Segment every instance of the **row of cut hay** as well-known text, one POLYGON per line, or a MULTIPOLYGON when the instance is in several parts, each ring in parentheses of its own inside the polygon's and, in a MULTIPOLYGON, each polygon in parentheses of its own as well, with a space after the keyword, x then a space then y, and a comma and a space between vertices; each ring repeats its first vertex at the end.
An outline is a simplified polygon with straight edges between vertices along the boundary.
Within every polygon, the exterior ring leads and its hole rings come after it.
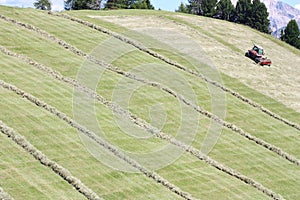
POLYGON ((165 140, 191 154, 195 156, 199 159, 214 167, 219 170, 232 176, 244 182, 261 191, 267 195, 271 197, 276 197, 273 199, 280 199, 280 196, 275 193, 254 180, 251 179, 230 168, 223 165, 214 160, 200 152, 200 151, 177 140, 173 137, 166 134, 134 115, 130 112, 122 108, 118 105, 105 99, 105 98, 91 90, 83 86, 74 79, 64 77, 60 73, 53 70, 43 65, 38 63, 33 60, 22 55, 17 54, 6 49, 0 46, 0 51, 7 55, 15 57, 41 70, 60 81, 67 83, 83 92, 92 98, 107 106, 111 110, 131 120, 135 124, 150 133, 161 139, 165 140))
MULTIPOLYGON (((39 33, 42 33, 43 36, 47 36, 47 38, 57 41, 58 41, 58 44, 62 45, 66 48, 71 50, 72 52, 77 54, 78 55, 85 56, 86 54, 81 52, 81 51, 63 41, 58 39, 53 36, 52 36, 44 31, 42 31, 35 27, 31 25, 24 24, 20 22, 17 23, 17 24, 29 29, 35 31, 39 33)), ((112 103, 111 106, 112 110, 119 112, 121 111, 126 117, 130 116, 130 118, 134 120, 134 123, 141 127, 145 128, 148 132, 154 133, 158 133, 160 131, 157 131, 155 127, 148 126, 141 120, 124 110, 112 103)), ((117 73, 121 74, 133 79, 146 83, 155 87, 159 87, 159 84, 155 83, 149 83, 146 81, 142 79, 136 77, 136 76, 126 72, 124 72, 113 66, 109 65, 108 67, 110 67, 112 72, 113 71, 117 73)), ((286 158, 293 158, 293 157, 282 151, 278 148, 272 145, 260 140, 254 141, 259 144, 263 144, 271 150, 276 150, 273 152, 277 152, 280 155, 286 158)), ((219 122, 223 125, 224 125, 223 121, 221 121, 208 112, 206 111, 201 111, 200 109, 202 115, 203 114, 219 122)), ((91 56, 87 56, 91 61, 100 65, 103 65, 103 62, 99 61, 91 56)), ((174 92, 166 88, 163 88, 163 90, 169 93, 178 98, 178 95, 174 92)), ((107 104, 109 102, 105 100, 104 99, 104 98, 98 95, 97 99, 107 104)), ((244 137, 245 135, 248 139, 255 140, 251 135, 247 134, 243 134, 244 137)), ((73 82, 77 84, 77 86, 79 86, 77 82, 75 82, 70 79, 65 79, 69 82, 73 82)), ((183 97, 179 97, 181 98, 179 99, 188 104, 186 100, 183 99, 183 97)), ((89 93, 94 91, 91 91, 88 93, 92 96, 96 94, 91 93, 89 93)), ((225 126, 229 128, 231 126, 228 122, 229 126, 225 126)), ((14 22, 14 20, 9 20, 10 22, 14 22)), ((86 88, 82 88, 80 89, 85 89, 86 91, 86 88)), ((231 129, 235 131, 237 130, 233 129, 231 129)), ((242 131, 242 133, 246 133, 244 132, 242 131)), ((164 139, 163 137, 160 138, 164 139)))
POLYGON ((271 111, 263 106, 257 103, 250 99, 245 97, 237 92, 234 91, 229 88, 226 87, 218 82, 212 80, 202 74, 199 73, 191 69, 189 69, 184 66, 165 57, 154 51, 147 48, 128 38, 109 30, 89 22, 70 16, 66 14, 62 14, 49 12, 49 14, 65 18, 84 25, 111 36, 120 40, 120 41, 125 42, 150 55, 161 60, 162 61, 168 64, 186 72, 193 75, 198 77, 206 82, 215 86, 219 88, 237 98, 251 106, 258 109, 259 110, 273 118, 282 122, 287 125, 300 131, 300 125, 294 122, 292 122, 271 111))
MULTIPOLYGON (((12 140, 30 154, 43 165, 49 168, 61 177, 71 185, 78 191, 84 195, 87 199, 100 200, 101 198, 94 192, 89 188, 83 184, 80 180, 72 175, 69 171, 50 159, 26 140, 26 138, 25 138, 11 128, 9 127, 1 121, 0 122, 0 131, 12 140)), ((1 82, 1 86, 8 88, 7 85, 6 86, 4 82, 1 82)), ((18 91, 18 94, 22 94, 22 92, 18 91)))
MULTIPOLYGON (((0 187, 0 200, 13 200, 13 199, 8 193, 3 190, 4 189, 0 187)), ((0 122, 1 124, 1 120, 0 122)))
MULTIPOLYGON (((16 20, 0 15, 0 18, 4 20, 26 28, 27 29, 35 32, 48 39, 52 40, 66 49, 79 56, 82 56, 86 58, 90 61, 108 70, 136 81, 138 81, 151 86, 159 89, 170 94, 195 110, 201 114, 215 121, 221 125, 237 133, 251 141, 252 141, 275 153, 284 158, 290 162, 300 167, 300 161, 295 157, 287 153, 278 147, 267 142, 254 136, 253 136, 242 129, 238 127, 231 123, 227 122, 223 120, 217 116, 203 109, 198 106, 194 105, 183 97, 170 89, 162 86, 159 83, 151 82, 145 79, 138 77, 131 73, 122 71, 121 69, 117 67, 99 60, 92 56, 85 53, 68 43, 32 25, 16 21, 16 20)), ((230 90, 223 86, 219 85, 225 90, 230 90)), ((127 39, 123 41, 128 42, 127 39)), ((184 70, 190 70, 185 68, 184 68, 184 70)), ((66 14, 61 16, 67 16, 66 14)), ((214 82, 216 84, 220 83, 214 82)))
MULTIPOLYGON (((151 86, 156 87, 170 94, 192 108, 201 114, 215 121, 221 125, 241 135, 251 141, 253 141, 256 143, 286 159, 292 163, 300 167, 300 161, 295 157, 287 153, 278 147, 269 143, 250 134, 238 127, 231 123, 225 121, 221 119, 217 116, 199 107, 194 105, 182 96, 177 94, 173 91, 156 83, 140 78, 128 72, 125 72, 116 67, 98 60, 92 56, 87 55, 87 58, 91 61, 102 66, 104 66, 111 71, 112 71, 129 78, 147 84, 151 86)), ((262 106, 226 87, 217 82, 213 81, 199 73, 195 71, 188 69, 181 65, 168 59, 161 55, 140 45, 129 39, 111 31, 93 24, 65 14, 60 14, 48 12, 53 15, 62 17, 79 23, 97 30, 114 37, 122 41, 132 45, 140 50, 145 52, 163 61, 184 71, 197 76, 209 83, 214 85, 226 92, 231 94, 252 106, 258 108, 262 111, 266 113, 274 118, 279 120, 285 123, 290 126, 300 130, 300 126, 291 122, 286 121, 286 119, 282 118, 278 115, 268 110, 262 106)), ((71 45, 71 49, 75 49, 71 45)))
POLYGON ((14 19, 10 18, 0 14, 0 19, 1 19, 8 22, 12 23, 25 28, 32 31, 36 32, 44 37, 45 37, 57 43, 65 48, 70 50, 78 55, 82 56, 86 56, 86 54, 77 49, 78 48, 73 47, 65 42, 40 29, 30 24, 23 23, 14 19))
POLYGON ((38 28, 30 24, 24 23, 0 14, 0 19, 14 24, 36 33, 40 35, 45 38, 54 42, 73 53, 79 56, 87 58, 88 60, 97 64, 106 69, 119 74, 138 81, 145 83, 147 83, 145 80, 141 79, 130 73, 122 71, 122 70, 105 62, 101 61, 90 55, 89 55, 68 43, 50 34, 45 31, 38 28))
MULTIPOLYGON (((95 96, 94 91, 91 90, 80 84, 77 80, 67 77, 64 76, 60 73, 40 63, 39 63, 32 59, 28 57, 11 51, 4 47, 0 45, 0 52, 1 52, 6 55, 17 58, 18 59, 42 71, 48 75, 62 82, 64 82, 72 86, 89 95, 90 97, 95 98, 95 96)), ((105 105, 106 105, 110 102, 101 96, 98 96, 98 100, 105 105)))
MULTIPOLYGON (((134 160, 127 156, 122 152, 112 145, 98 137, 97 135, 67 116, 66 114, 61 112, 55 108, 49 105, 35 97, 12 85, 0 80, 0 85, 4 88, 15 93, 20 96, 26 99, 30 102, 47 111, 56 116, 74 128, 87 136, 101 146, 113 153, 117 157, 123 160, 151 179, 162 185, 174 193, 185 199, 190 200, 194 199, 190 194, 181 190, 181 189, 169 182, 158 174, 147 169, 142 166, 134 160)), ((14 140, 23 147, 30 148, 27 151, 33 154, 41 162, 47 166, 57 166, 52 163, 45 162, 46 157, 45 159, 44 155, 37 151, 32 152, 32 145, 23 143, 27 141, 21 137, 17 136, 14 140)), ((3 128, 7 130, 8 134, 11 134, 12 130, 3 128)), ((64 174, 65 170, 60 170, 64 174)), ((69 176, 65 177, 69 179, 69 176)), ((75 186, 78 187, 77 183, 75 186)))
MULTIPOLYGON (((299 167, 300 167, 300 160, 294 156, 284 151, 280 148, 263 140, 248 133, 241 128, 238 127, 232 123, 230 123, 207 111, 202 109, 198 106, 192 105, 194 104, 185 99, 181 96, 177 97, 182 100, 185 104, 190 106, 195 110, 205 116, 213 120, 219 124, 231 130, 232 131, 237 133, 251 141, 252 141, 261 146, 273 152, 299 167)), ((172 94, 170 91, 169 93, 175 96, 177 94, 172 94)))

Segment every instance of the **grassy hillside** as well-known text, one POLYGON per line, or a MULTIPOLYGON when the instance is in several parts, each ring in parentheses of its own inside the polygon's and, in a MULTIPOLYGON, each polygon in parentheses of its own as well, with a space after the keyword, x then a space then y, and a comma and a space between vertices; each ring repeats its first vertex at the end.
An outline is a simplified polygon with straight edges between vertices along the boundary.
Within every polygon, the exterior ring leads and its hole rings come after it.
POLYGON ((300 149, 299 74, 300 52, 270 37, 243 26, 213 19, 159 11, 75 11, 63 13, 49 13, 31 9, 20 9, 0 6, 0 87, 1 131, 0 196, 1 189, 15 199, 80 199, 85 198, 124 199, 300 199, 300 149), (266 47, 267 54, 274 63, 270 68, 258 66, 244 56, 244 52, 251 47, 252 40, 266 47), (50 159, 51 165, 21 144, 28 142, 50 159), (25 138, 19 142, 8 137, 7 130, 12 130, 25 138), (53 162, 61 166, 61 172, 55 171, 53 162), (74 182, 75 178, 81 183, 74 182))

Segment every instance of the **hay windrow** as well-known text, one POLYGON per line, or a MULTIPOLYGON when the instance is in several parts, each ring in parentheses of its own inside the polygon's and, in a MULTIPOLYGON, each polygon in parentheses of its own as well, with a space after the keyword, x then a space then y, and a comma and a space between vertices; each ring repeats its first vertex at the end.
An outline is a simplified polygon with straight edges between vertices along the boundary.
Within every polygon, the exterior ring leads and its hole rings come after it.
MULTIPOLYGON (((43 165, 49 168, 57 174, 71 185, 79 192, 83 194, 87 199, 96 200, 100 200, 101 198, 94 192, 89 188, 83 184, 80 180, 73 176, 69 171, 50 159, 44 154, 36 148, 22 136, 11 128, 9 127, 1 121, 0 122, 0 131, 12 140, 30 154, 43 165)), ((25 92, 19 91, 15 91, 20 95, 26 96, 25 92)), ((35 101, 36 105, 40 102, 35 101)), ((1 198, 1 189, 0 191, 0 200, 1 198)), ((45 104, 41 104, 39 105, 43 105, 45 104)), ((12 87, 9 88, 12 89, 12 87)))
MULTIPOLYGON (((110 102, 100 95, 89 89, 83 86, 75 80, 62 76, 60 73, 53 70, 26 57, 12 52, 0 46, 0 51, 8 55, 18 58, 27 63, 34 66, 60 81, 64 82, 71 85, 75 87, 92 98, 95 99, 106 106, 111 110, 125 117, 130 119, 133 123, 150 133, 161 139, 165 140, 191 154, 195 156, 199 159, 214 167, 219 170, 232 176, 248 184, 264 193, 269 196, 274 196, 279 198, 276 199, 280 199, 280 196, 268 189, 263 186, 259 183, 239 173, 232 169, 221 164, 207 156, 202 153, 198 150, 193 147, 187 145, 162 132, 157 129, 131 113, 129 111, 125 110, 118 105, 110 102)), ((173 94, 174 92, 169 89, 168 93, 173 94)), ((41 102, 39 105, 43 105, 41 102)))
MULTIPOLYGON (((79 180, 72 176, 68 170, 64 168, 47 158, 44 154, 39 151, 33 146, 23 137, 0 121, 0 128, 1 132, 8 136, 15 142, 32 155, 36 159, 44 165, 52 169, 56 173, 62 177, 72 185, 79 191, 85 195, 89 199, 100 199, 99 197, 83 185, 79 180)), ((243 175, 242 175, 202 154, 200 151, 186 145, 172 138, 172 137, 157 133, 156 135, 161 138, 168 140, 173 144, 180 147, 186 151, 194 155, 200 159, 222 171, 230 175, 235 177, 244 182, 251 185, 274 199, 282 199, 282 197, 268 189, 259 183, 243 175)), ((77 129, 86 134, 95 141, 102 146, 106 148, 112 152, 120 158, 127 162, 149 177, 168 188, 173 192, 186 199, 193 199, 190 194, 183 192, 177 187, 173 185, 167 181, 163 179, 157 174, 155 172, 151 172, 144 168, 134 161, 127 157, 122 153, 109 144, 101 141, 92 133, 87 130, 83 127, 78 126, 77 129)), ((50 109, 53 115, 55 114, 74 127, 78 125, 74 122, 65 115, 66 114, 60 113, 54 108, 52 108, 46 104, 18 89, 13 86, 0 81, 0 85, 5 88, 15 92, 38 106, 42 107, 49 111, 50 109)))
MULTIPOLYGON (((158 83, 149 81, 145 79, 137 77, 137 76, 131 73, 123 71, 117 67, 99 60, 92 56, 88 55, 75 47, 67 43, 32 25, 19 22, 13 19, 8 18, 0 14, 0 18, 4 20, 26 28, 39 34, 53 41, 74 53, 76 55, 85 57, 92 62, 106 69, 118 74, 129 78, 133 80, 141 82, 148 85, 159 89, 170 94, 185 104, 191 107, 196 111, 205 116, 213 120, 219 124, 237 133, 251 141, 253 141, 256 143, 286 159, 296 165, 300 167, 300 161, 295 157, 285 152, 279 148, 273 145, 268 143, 263 140, 253 136, 240 128, 237 127, 233 124, 225 121, 221 119, 217 116, 195 105, 187 100, 182 96, 177 94, 170 89, 162 86, 158 83)), ((170 65, 177 66, 184 70, 201 78, 207 82, 219 87, 226 92, 230 92, 231 90, 221 85, 220 83, 213 81, 206 77, 196 72, 186 68, 163 57, 156 53, 154 53, 170 65)), ((54 14, 56 15, 66 17, 72 20, 79 20, 79 23, 87 23, 86 25, 90 27, 98 27, 95 25, 69 16, 64 14, 54 14)), ((131 40, 105 29, 100 28, 98 29, 101 30, 105 33, 112 34, 112 36, 116 35, 119 37, 123 38, 126 43, 131 40)), ((232 91, 235 96, 240 96, 237 92, 232 91)), ((129 44, 135 45, 140 46, 131 41, 129 44)), ((296 128, 299 126, 296 124, 290 126, 296 128)), ((245 98, 246 102, 251 102, 250 99, 245 98)), ((268 109, 262 109, 266 111, 268 109)), ((275 113, 273 117, 275 117, 275 113)))
POLYGON ((3 190, 4 189, 0 187, 0 200, 13 200, 13 199, 8 193, 3 190))
MULTIPOLYGON (((12 85, 0 80, 0 85, 4 88, 17 94, 28 100, 30 102, 44 109, 57 117, 79 131, 87 136, 101 146, 113 153, 117 157, 123 160, 135 168, 148 177, 167 188, 167 189, 185 199, 190 200, 194 199, 191 194, 183 191, 179 188, 168 181, 156 173, 148 170, 116 148, 112 145, 98 137, 97 135, 67 116, 67 115, 61 112, 55 108, 49 105, 35 97, 12 85)), ((33 146, 29 143, 27 143, 25 139, 18 135, 14 136, 14 132, 0 123, 1 132, 4 129, 4 134, 8 135, 9 133, 16 143, 17 143, 29 152, 34 152, 30 153, 43 164, 47 166, 50 165, 52 170, 56 172, 57 169, 59 173, 65 173, 65 170, 61 170, 61 167, 53 164, 54 162, 50 162, 43 163, 46 159, 42 153, 38 151, 34 151, 33 146)), ((66 176, 68 179, 67 181, 74 185, 75 188, 79 190, 82 183, 77 181, 75 185, 72 181, 77 180, 72 177, 66 176)))
POLYGON ((114 32, 89 22, 71 16, 66 14, 61 14, 50 12, 49 13, 49 14, 65 18, 89 27, 113 37, 118 39, 123 42, 125 42, 150 55, 161 60, 162 61, 168 64, 186 72, 193 75, 198 77, 208 83, 214 85, 214 86, 219 88, 237 98, 249 105, 257 109, 275 119, 287 125, 300 131, 300 125, 294 122, 292 122, 271 111, 263 106, 255 102, 250 99, 245 97, 237 92, 234 91, 217 82, 216 82, 201 74, 193 70, 187 68, 182 65, 167 58, 157 53, 130 39, 114 32))
MULTIPOLYGON (((123 71, 111 65, 105 63, 96 59, 95 58, 84 53, 74 47, 59 39, 31 25, 28 25, 20 22, 16 22, 15 20, 8 19, 8 21, 12 22, 34 31, 51 40, 56 41, 60 45, 71 51, 77 55, 87 57, 91 61, 102 66, 103 66, 112 71, 125 76, 132 79, 145 83, 158 88, 170 94, 179 99, 187 105, 192 107, 198 112, 214 120, 220 124, 232 130, 233 131, 238 133, 250 140, 274 152, 288 160, 298 165, 300 162, 295 158, 284 152, 280 149, 259 139, 254 137, 233 125, 220 119, 212 114, 192 104, 181 96, 177 95, 176 93, 169 89, 161 86, 157 83, 147 82, 149 81, 139 78, 134 75, 127 72, 123 72, 123 71)), ((127 111, 121 109, 124 115, 129 116, 132 121, 137 125, 147 130, 148 132, 153 133, 158 137, 171 141, 173 139, 168 136, 163 134, 159 135, 160 132, 155 128, 148 125, 145 125, 144 121, 137 118, 127 111)), ((100 95, 96 95, 92 93, 86 88, 81 88, 105 104, 110 106, 112 110, 116 111, 120 111, 120 108, 116 105, 105 100, 100 95)), ((70 82, 74 82, 76 86, 81 86, 76 82, 75 82, 70 79, 66 78, 65 80, 70 83, 70 82)), ((54 75, 57 76, 57 74, 54 75)), ((246 182, 249 183, 249 181, 246 182)))

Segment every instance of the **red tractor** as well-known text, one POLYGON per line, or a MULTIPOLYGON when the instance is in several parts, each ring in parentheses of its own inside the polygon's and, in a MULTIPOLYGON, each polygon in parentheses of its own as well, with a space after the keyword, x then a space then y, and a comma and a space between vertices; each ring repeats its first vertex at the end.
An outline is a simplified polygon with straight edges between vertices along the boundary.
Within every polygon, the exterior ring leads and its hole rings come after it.
POLYGON ((250 58, 256 62, 257 63, 263 66, 264 65, 272 66, 270 65, 272 64, 271 60, 264 56, 264 52, 263 48, 257 45, 253 45, 255 46, 250 50, 249 49, 247 53, 246 51, 245 57, 246 56, 250 58))

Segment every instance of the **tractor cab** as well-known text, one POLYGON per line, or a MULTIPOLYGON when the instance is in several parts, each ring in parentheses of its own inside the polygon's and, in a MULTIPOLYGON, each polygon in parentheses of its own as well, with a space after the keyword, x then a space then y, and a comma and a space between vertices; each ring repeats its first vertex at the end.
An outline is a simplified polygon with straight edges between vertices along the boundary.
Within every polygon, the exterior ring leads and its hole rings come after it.
POLYGON ((263 48, 257 45, 254 45, 253 49, 251 49, 257 53, 257 55, 264 55, 264 51, 263 48))

